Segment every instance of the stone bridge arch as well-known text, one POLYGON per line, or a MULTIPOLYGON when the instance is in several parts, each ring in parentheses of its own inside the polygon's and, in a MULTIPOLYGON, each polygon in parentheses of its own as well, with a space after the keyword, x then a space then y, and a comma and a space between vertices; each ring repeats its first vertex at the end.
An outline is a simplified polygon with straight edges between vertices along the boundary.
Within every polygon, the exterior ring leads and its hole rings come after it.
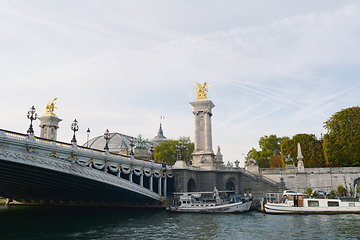
POLYGON ((232 177, 233 178, 229 178, 226 182, 225 185, 225 189, 230 190, 235 190, 236 188, 236 179, 232 177))
POLYGON ((188 192, 195 192, 197 190, 196 187, 196 183, 194 179, 192 178, 191 177, 188 181, 187 188, 188 192))
POLYGON ((226 174, 223 178, 222 184, 223 186, 223 190, 227 189, 234 190, 235 194, 239 194, 240 190, 240 186, 238 177, 236 175, 232 175, 226 174))

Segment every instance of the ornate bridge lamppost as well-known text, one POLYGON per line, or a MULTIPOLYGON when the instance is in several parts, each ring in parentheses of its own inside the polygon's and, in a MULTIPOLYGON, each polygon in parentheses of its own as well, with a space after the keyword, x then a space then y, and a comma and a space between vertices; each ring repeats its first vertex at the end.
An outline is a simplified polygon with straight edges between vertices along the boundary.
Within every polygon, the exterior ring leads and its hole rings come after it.
POLYGON ((71 126, 71 130, 74 132, 73 137, 71 141, 72 144, 77 144, 76 136, 75 135, 76 131, 80 130, 79 129, 78 122, 76 119, 72 122, 71 126))
POLYGON ((150 145, 150 149, 149 149, 151 154, 150 159, 150 160, 154 160, 154 146, 152 142, 150 145))
POLYGON ((180 139, 178 144, 176 145, 178 152, 177 157, 177 161, 184 161, 183 156, 183 152, 182 154, 183 150, 183 144, 181 139, 180 139))
POLYGON ((104 134, 105 144, 104 150, 107 151, 109 151, 108 143, 110 139, 110 133, 108 129, 107 129, 104 134))
POLYGON ((130 154, 128 155, 133 156, 134 156, 134 152, 133 149, 135 145, 133 136, 130 141, 130 154))
POLYGON ((32 106, 28 112, 27 115, 27 117, 30 121, 31 122, 28 130, 27 131, 28 134, 34 134, 33 125, 32 126, 32 121, 37 119, 37 115, 36 110, 34 106, 32 106))
POLYGON ((87 147, 89 147, 89 140, 90 134, 90 130, 88 127, 87 134, 87 147))

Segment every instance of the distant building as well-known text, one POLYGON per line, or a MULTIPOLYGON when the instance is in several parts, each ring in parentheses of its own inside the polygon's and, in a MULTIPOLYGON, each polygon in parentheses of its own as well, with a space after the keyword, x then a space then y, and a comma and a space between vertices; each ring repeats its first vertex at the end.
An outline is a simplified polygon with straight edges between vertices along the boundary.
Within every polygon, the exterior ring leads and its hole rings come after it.
MULTIPOLYGON (((141 139, 141 135, 138 138, 123 134, 119 133, 110 133, 110 138, 108 143, 109 151, 113 153, 117 153, 125 155, 129 155, 131 150, 130 142, 131 142, 133 138, 134 145, 133 149, 135 158, 142 159, 149 159, 151 154, 150 151, 151 143, 154 147, 161 142, 166 142, 169 140, 164 136, 161 124, 160 125, 157 136, 150 140, 145 139, 141 139)), ((101 135, 91 139, 82 146, 87 147, 100 150, 104 150, 105 144, 106 143, 103 135, 101 135)))
POLYGON ((166 142, 170 140, 168 139, 164 136, 161 123, 160 124, 160 125, 157 136, 156 136, 152 139, 149 141, 157 145, 161 142, 166 142))

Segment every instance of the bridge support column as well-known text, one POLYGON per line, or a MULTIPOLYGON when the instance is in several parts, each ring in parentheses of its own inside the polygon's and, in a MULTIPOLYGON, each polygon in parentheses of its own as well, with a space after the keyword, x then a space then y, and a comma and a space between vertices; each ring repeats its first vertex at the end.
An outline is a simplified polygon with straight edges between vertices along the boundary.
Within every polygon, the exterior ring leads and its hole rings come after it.
POLYGON ((150 191, 153 191, 153 174, 151 174, 150 179, 150 185, 149 183, 150 187, 150 191))
POLYGON ((164 186, 163 193, 164 197, 167 197, 167 179, 165 176, 164 181, 164 186))
POLYGON ((162 177, 160 175, 158 183, 158 193, 161 197, 162 193, 162 188, 161 190, 162 183, 161 185, 162 180, 161 182, 162 177))

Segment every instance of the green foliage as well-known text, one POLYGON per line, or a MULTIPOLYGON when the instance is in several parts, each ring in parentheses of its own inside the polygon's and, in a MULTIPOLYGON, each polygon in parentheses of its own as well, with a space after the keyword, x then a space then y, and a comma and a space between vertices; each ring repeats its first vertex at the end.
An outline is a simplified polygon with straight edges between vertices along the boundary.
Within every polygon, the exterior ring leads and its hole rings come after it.
POLYGON ((324 143, 323 145, 325 158, 328 164, 333 164, 333 166, 347 167, 354 166, 360 166, 360 107, 357 106, 344 109, 336 113, 329 118, 324 124, 324 128, 328 131, 324 138, 324 143))
POLYGON ((283 164, 281 159, 281 155, 274 155, 270 158, 269 162, 270 168, 283 168, 283 164))
POLYGON ((338 193, 343 194, 345 193, 345 189, 343 185, 341 184, 339 184, 337 189, 338 193))
POLYGON ((287 137, 277 137, 276 135, 272 135, 268 136, 266 135, 262 137, 261 137, 259 141, 259 145, 261 149, 260 151, 256 151, 255 149, 250 150, 247 155, 249 157, 258 161, 258 166, 261 168, 269 168, 270 166, 270 159, 275 155, 280 155, 281 151, 280 145, 283 140, 290 139, 287 137))
MULTIPOLYGON (((298 153, 297 146, 299 142, 300 144, 303 157, 304 167, 309 168, 314 168, 323 167, 327 165, 325 160, 321 142, 317 140, 314 134, 307 134, 297 134, 291 139, 285 140, 281 142, 281 147, 282 157, 287 156, 289 153, 294 160, 294 164, 297 165, 297 155, 298 153)), ((285 161, 283 157, 283 162, 285 166, 285 161)))
POLYGON ((333 197, 337 196, 336 195, 336 191, 335 190, 331 190, 330 192, 330 196, 333 197))
POLYGON ((195 144, 190 141, 190 137, 181 137, 177 140, 170 140, 167 142, 163 142, 159 143, 159 145, 155 147, 154 152, 154 158, 157 162, 161 162, 163 159, 166 164, 171 165, 175 164, 175 163, 177 159, 177 155, 178 151, 176 146, 178 145, 180 139, 182 140, 183 146, 183 152, 184 160, 187 164, 192 158, 192 154, 194 150, 194 145, 195 144))
POLYGON ((312 195, 312 189, 311 188, 307 188, 305 192, 309 197, 312 195))

